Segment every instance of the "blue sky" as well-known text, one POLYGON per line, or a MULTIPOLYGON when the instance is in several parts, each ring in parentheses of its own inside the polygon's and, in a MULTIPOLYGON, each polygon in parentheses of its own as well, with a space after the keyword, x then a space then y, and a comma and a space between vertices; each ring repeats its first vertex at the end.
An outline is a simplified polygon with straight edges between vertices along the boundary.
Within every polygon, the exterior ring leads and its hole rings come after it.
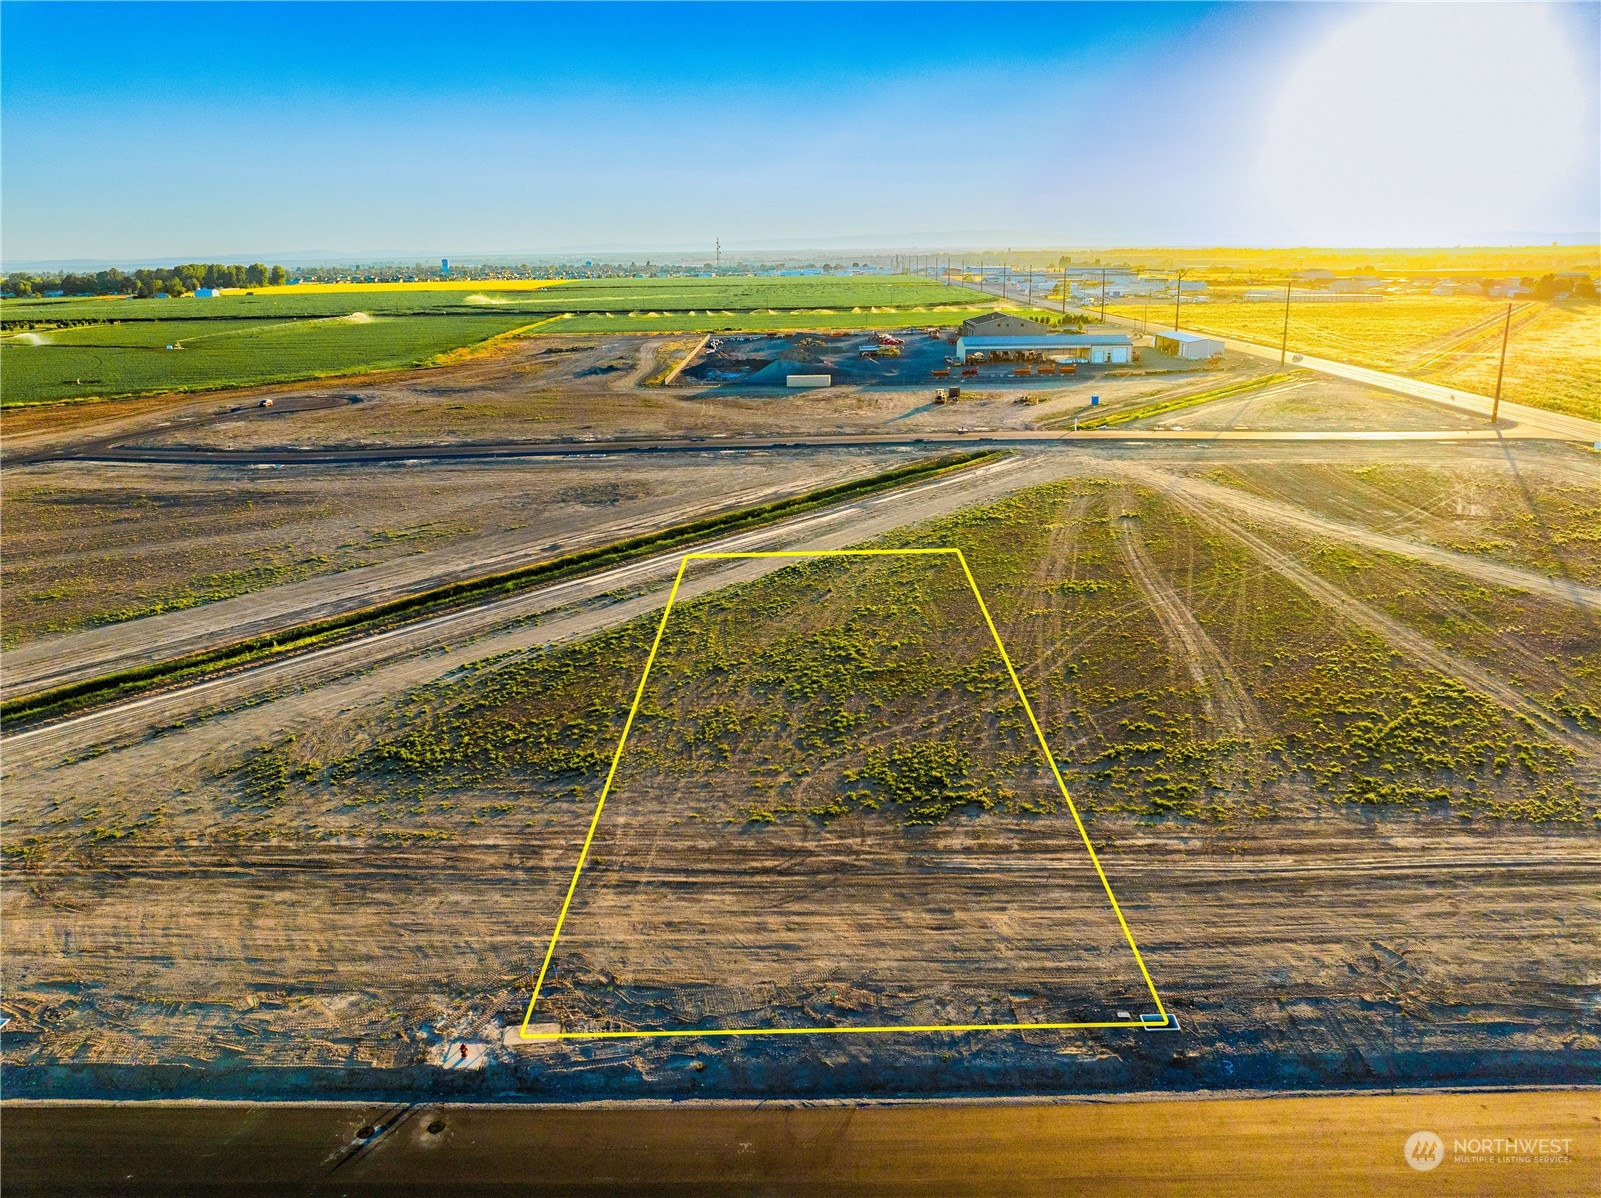
POLYGON ((1288 244, 1439 244, 1568 238, 1601 225, 1597 109, 1601 7, 1278 5, 1002 5, 34 4, 0 4, 0 252, 6 261, 215 257, 321 251, 358 256, 700 249, 720 235, 726 247, 1288 244))

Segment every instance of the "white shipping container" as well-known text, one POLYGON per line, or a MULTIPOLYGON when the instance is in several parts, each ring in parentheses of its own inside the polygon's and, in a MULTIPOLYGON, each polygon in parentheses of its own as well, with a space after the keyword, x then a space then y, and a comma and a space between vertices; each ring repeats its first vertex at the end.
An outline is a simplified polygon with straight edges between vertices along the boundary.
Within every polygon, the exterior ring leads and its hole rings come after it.
POLYGON ((787 386, 791 388, 825 388, 831 385, 831 376, 827 374, 792 374, 787 376, 786 381, 787 386))

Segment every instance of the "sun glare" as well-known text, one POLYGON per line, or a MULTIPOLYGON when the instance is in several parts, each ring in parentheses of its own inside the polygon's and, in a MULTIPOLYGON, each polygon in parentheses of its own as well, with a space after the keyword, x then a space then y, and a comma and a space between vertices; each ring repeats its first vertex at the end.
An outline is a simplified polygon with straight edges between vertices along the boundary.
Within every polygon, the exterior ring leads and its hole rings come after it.
POLYGON ((1394 5, 1368 10, 1330 35, 1291 71, 1268 122, 1259 163, 1259 179, 1266 198, 1296 239, 1309 244, 1387 245, 1473 241, 1524 227, 1546 195, 1574 171, 1585 140, 1587 98, 1571 46, 1548 10, 1523 5, 1394 5))

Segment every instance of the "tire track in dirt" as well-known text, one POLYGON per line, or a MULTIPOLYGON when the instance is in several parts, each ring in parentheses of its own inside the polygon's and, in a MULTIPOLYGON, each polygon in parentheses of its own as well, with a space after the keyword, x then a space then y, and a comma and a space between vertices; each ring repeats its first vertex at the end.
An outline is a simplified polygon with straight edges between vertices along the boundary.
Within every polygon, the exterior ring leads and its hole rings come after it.
POLYGON ((1435 641, 1373 608, 1315 574, 1293 558, 1231 520, 1180 492, 1173 497, 1183 508, 1245 546, 1270 569, 1353 624, 1380 638, 1418 665, 1452 679, 1535 723, 1549 738, 1576 753, 1588 757, 1601 757, 1601 744, 1574 735, 1547 710, 1525 697, 1519 689, 1442 648, 1435 641))
MULTIPOLYGON (((142 698, 11 735, 5 739, 4 779, 11 787, 44 786, 42 773, 92 775, 137 783, 311 721, 372 706, 405 689, 434 680, 476 661, 587 636, 661 608, 683 549, 372 636, 142 698), (646 590, 597 609, 585 606, 620 588, 646 590), (151 728, 172 729, 157 739, 148 739, 151 728), (87 750, 92 755, 67 763, 61 759, 87 750)), ((784 523, 694 546, 697 551, 784 548, 841 548, 1056 478, 1061 465, 1048 457, 1016 458, 952 477, 810 513, 784 523)), ((685 582, 680 600, 760 577, 782 566, 771 559, 739 561, 685 582)))
POLYGON ((1187 506, 1211 516, 1214 504, 1229 507, 1249 517, 1288 526, 1449 569, 1491 584, 1537 594, 1601 613, 1601 589, 1565 579, 1554 578, 1420 542, 1391 536, 1363 527, 1329 519, 1292 505, 1256 496, 1224 486, 1132 464, 1123 465, 1123 472, 1155 489, 1181 500, 1187 506))
MULTIPOLYGON (((677 488, 662 490, 660 499, 631 505, 616 517, 605 507, 546 514, 528 526, 467 537, 442 547, 278 585, 191 607, 31 641, 7 652, 0 691, 6 698, 209 648, 397 598, 426 588, 548 559, 557 547, 568 553, 744 506, 753 506, 871 473, 874 464, 864 460, 820 461, 805 478, 785 470, 762 475, 760 467, 728 473, 720 480, 685 479, 677 488)), ((632 475, 653 486, 649 472, 632 475)), ((574 473, 574 482, 588 481, 584 473, 574 473)))
POLYGON ((1266 735, 1267 724, 1252 699, 1229 668, 1227 659, 1150 559, 1135 520, 1117 516, 1118 499, 1109 503, 1109 510, 1117 521, 1119 550, 1125 565, 1147 598, 1149 606, 1182 659, 1202 697, 1204 713, 1211 724, 1231 726, 1236 733, 1266 735))
POLYGON ((636 366, 623 377, 609 384, 609 391, 628 391, 638 387, 643 379, 647 377, 655 367, 660 346, 656 340, 647 339, 640 342, 636 366))

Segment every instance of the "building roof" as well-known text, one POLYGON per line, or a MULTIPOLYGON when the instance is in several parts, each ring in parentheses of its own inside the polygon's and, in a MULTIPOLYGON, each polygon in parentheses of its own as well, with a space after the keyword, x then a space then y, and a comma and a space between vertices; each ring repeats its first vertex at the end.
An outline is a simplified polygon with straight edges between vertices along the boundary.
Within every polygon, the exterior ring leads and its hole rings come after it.
POLYGON ((1046 349, 1058 346, 1074 347, 1079 346, 1132 346, 1132 338, 1126 334, 1044 334, 1035 336, 961 337, 957 344, 966 349, 1046 349))
POLYGON ((1178 331, 1153 331, 1151 335, 1155 338, 1165 339, 1190 344, 1205 342, 1216 342, 1221 343, 1223 339, 1216 336, 1178 331))
POLYGON ((992 324, 1020 324, 1031 325, 1043 330, 1048 327, 1040 321, 1014 313, 990 311, 967 319, 963 323, 964 327, 976 327, 992 324))

